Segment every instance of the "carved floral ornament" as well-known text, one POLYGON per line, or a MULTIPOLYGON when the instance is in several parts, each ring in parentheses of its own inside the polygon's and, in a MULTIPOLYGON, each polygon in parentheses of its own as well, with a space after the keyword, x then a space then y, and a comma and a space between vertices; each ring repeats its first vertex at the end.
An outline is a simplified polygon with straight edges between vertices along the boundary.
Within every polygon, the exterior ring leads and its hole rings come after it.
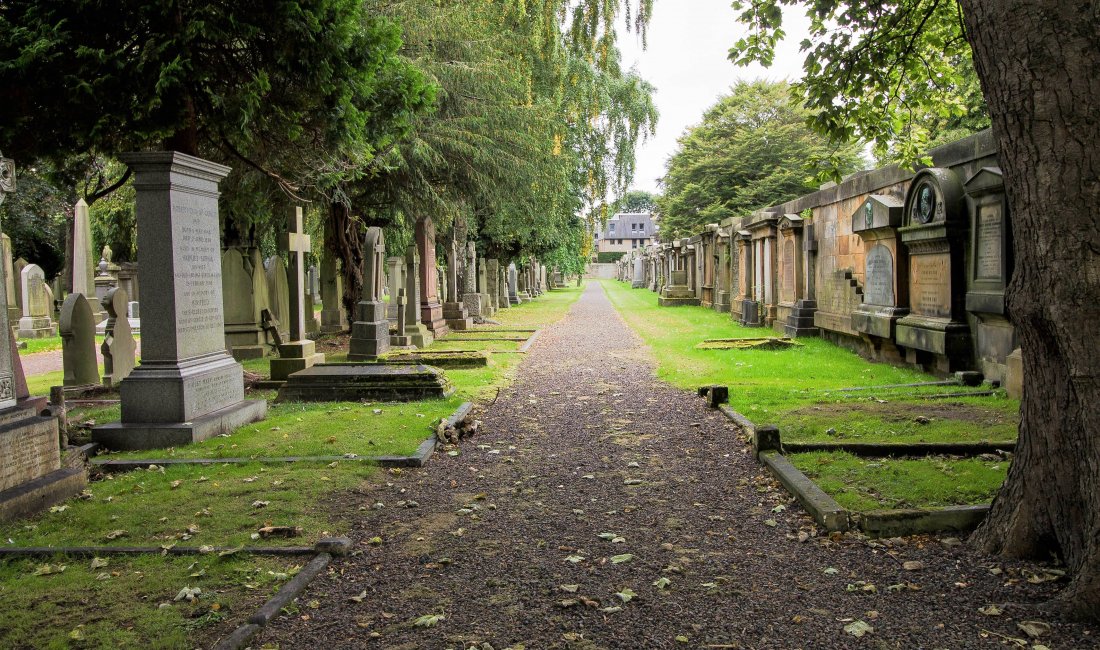
POLYGON ((5 194, 14 192, 16 188, 16 177, 14 160, 9 158, 4 158, 2 152, 0 152, 0 203, 3 202, 5 194))

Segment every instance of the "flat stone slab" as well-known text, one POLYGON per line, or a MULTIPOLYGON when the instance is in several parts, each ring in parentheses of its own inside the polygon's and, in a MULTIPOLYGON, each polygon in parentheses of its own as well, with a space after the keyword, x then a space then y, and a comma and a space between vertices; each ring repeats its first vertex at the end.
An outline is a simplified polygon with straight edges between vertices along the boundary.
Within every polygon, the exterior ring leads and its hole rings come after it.
POLYGON ((767 350, 778 350, 801 347, 802 344, 787 337, 755 337, 749 338, 708 339, 696 345, 695 349, 744 349, 767 350))
POLYGON ((857 515, 859 527, 871 537, 889 537, 942 532, 966 533, 976 529, 989 513, 990 505, 981 505, 953 506, 943 508, 880 510, 868 511, 857 515))
POLYGON ((343 363, 319 365, 290 375, 285 385, 279 391, 276 402, 359 401, 381 401, 398 402, 445 398, 453 394, 454 388, 439 369, 423 364, 376 364, 343 363))
POLYGON ((165 448, 193 443, 224 433, 229 433, 244 425, 261 420, 266 416, 267 402, 262 400, 245 400, 228 407, 212 412, 188 422, 176 423, 136 423, 120 422, 92 428, 92 440, 112 450, 135 450, 165 448))
POLYGON ((41 511, 50 506, 63 501, 79 493, 85 488, 87 481, 86 472, 81 468, 64 467, 0 492, 0 522, 5 522, 41 511))
POLYGON ((403 351, 389 354, 384 357, 381 363, 423 364, 443 368, 468 368, 483 367, 488 365, 488 355, 483 352, 476 351, 440 350, 438 351, 403 351))

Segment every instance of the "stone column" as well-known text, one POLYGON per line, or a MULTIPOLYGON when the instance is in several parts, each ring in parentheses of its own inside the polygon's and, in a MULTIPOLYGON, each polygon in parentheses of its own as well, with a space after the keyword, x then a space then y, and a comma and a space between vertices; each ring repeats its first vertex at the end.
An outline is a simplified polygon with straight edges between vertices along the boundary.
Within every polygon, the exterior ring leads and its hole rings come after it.
POLYGON ((499 305, 500 308, 511 308, 511 303, 507 287, 506 269, 498 265, 498 270, 497 283, 498 287, 499 305))
POLYGON ((456 242, 452 239, 448 244, 446 251, 446 269, 445 278, 448 292, 446 301, 443 305, 443 315, 449 327, 454 330, 465 330, 473 328, 473 322, 462 300, 462 292, 459 283, 459 262, 460 256, 456 248, 456 242))
MULTIPOLYGON (((390 348, 389 323, 385 314, 385 306, 382 300, 384 281, 385 242, 382 230, 377 227, 369 227, 365 235, 363 248, 364 262, 364 275, 361 299, 356 308, 356 318, 352 326, 348 357, 348 361, 364 361, 376 359, 390 348)), ((396 294, 390 298, 396 304, 396 294)))
POLYGON ((431 344, 434 340, 431 333, 420 321, 420 261, 415 243, 407 248, 405 262, 406 295, 407 299, 406 312, 406 325, 404 335, 410 337, 412 344, 421 349, 431 344))
POLYGON ((463 277, 463 293, 462 300, 470 317, 477 321, 483 316, 482 296, 477 292, 477 260, 475 243, 469 240, 466 245, 466 256, 465 271, 463 277))
POLYGON ((71 285, 73 293, 79 293, 84 295, 93 312, 93 318, 98 322, 107 316, 102 311, 96 291, 95 276, 95 268, 97 260, 93 250, 93 243, 90 229, 89 206, 83 199, 79 199, 74 209, 74 226, 70 259, 72 271, 71 285))
POLYGON ((388 294, 390 299, 386 307, 386 314, 387 318, 391 324, 396 324, 398 317, 399 310, 397 304, 397 293, 403 286, 404 258, 400 256, 392 256, 387 258, 386 284, 388 294))
POLYGON ((495 310, 501 309, 501 301, 499 293, 499 284, 498 280, 499 274, 499 261, 496 259, 486 259, 486 293, 488 294, 491 307, 495 310))
POLYGON ((425 216, 417 221, 415 229, 415 240, 421 263, 419 279, 421 287, 420 320, 432 334, 434 339, 444 336, 450 331, 443 315, 438 293, 438 277, 435 245, 436 233, 434 222, 430 216, 425 216))
POLYGON ((321 298, 322 305, 321 318, 321 331, 327 333, 342 332, 348 328, 347 320, 342 306, 343 284, 339 260, 326 248, 322 255, 320 270, 321 298))
POLYGON ((186 444, 235 430, 239 426, 262 419, 266 413, 266 401, 244 401, 242 368, 225 350, 221 287, 218 200, 218 183, 230 172, 227 167, 176 152, 142 152, 118 156, 133 169, 141 285, 146 289, 142 305, 142 357, 140 365, 121 384, 121 422, 94 428, 92 438, 110 449, 148 449, 186 444))

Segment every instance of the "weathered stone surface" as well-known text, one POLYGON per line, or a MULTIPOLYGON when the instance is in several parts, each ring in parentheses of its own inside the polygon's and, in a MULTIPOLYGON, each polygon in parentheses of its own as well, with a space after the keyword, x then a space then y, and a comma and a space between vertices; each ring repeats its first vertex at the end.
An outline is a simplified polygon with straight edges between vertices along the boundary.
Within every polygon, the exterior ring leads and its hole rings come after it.
POLYGON ((437 232, 431 215, 420 218, 416 223, 415 232, 416 245, 420 261, 420 321, 436 339, 448 334, 449 328, 443 316, 442 305, 439 296, 438 271, 435 242, 437 232))
POLYGON ((316 366, 291 375, 279 392, 278 401, 410 401, 448 397, 455 391, 441 371, 436 368, 420 364, 363 364, 347 363, 316 366))
POLYGON ((125 290, 120 286, 109 291, 101 302, 107 315, 104 340, 101 346, 104 363, 103 385, 109 387, 116 386, 131 373, 136 364, 136 345, 126 313, 128 302, 125 290))
POLYGON ((99 385, 98 362, 96 352, 95 329, 96 325, 90 305, 83 294, 73 293, 66 298, 61 310, 59 331, 62 339, 63 357, 63 385, 68 387, 99 385))
POLYGON ((55 335, 55 326, 50 315, 53 309, 51 292, 45 282, 44 272, 38 265, 28 264, 21 271, 22 316, 19 322, 19 330, 18 334, 20 338, 46 338, 55 335))
POLYGON ((352 326, 352 334, 349 346, 348 359, 354 361, 375 359, 388 350, 390 345, 389 322, 385 315, 385 305, 382 300, 385 281, 385 245, 382 230, 376 227, 372 227, 367 230, 364 240, 364 283, 361 301, 357 304, 355 321, 352 326))
POLYGON ((264 263, 265 274, 270 302, 269 307, 271 314, 277 322, 279 335, 284 340, 290 339, 290 324, 292 317, 290 306, 290 291, 287 267, 280 255, 275 255, 268 258, 264 263))

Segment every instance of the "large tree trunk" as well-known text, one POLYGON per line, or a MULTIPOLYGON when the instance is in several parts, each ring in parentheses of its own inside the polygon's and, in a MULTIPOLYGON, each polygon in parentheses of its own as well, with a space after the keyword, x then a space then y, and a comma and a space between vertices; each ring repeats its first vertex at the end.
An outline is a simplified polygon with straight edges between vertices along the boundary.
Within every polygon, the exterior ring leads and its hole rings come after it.
POLYGON ((342 263, 343 290, 342 302, 350 324, 355 318, 355 308, 361 296, 363 279, 362 270, 363 253, 362 248, 362 222, 351 214, 350 207, 341 202, 332 202, 330 206, 330 212, 325 245, 342 263))
POLYGON ((1100 618, 1100 179, 1100 14, 1093 3, 1080 0, 961 0, 976 67, 989 105, 1011 212, 1015 266, 1007 301, 1022 347, 1025 378, 1018 446, 1008 477, 987 520, 973 538, 984 550, 1022 558, 1058 554, 1072 573, 1071 582, 1052 605, 1069 616, 1100 618))

